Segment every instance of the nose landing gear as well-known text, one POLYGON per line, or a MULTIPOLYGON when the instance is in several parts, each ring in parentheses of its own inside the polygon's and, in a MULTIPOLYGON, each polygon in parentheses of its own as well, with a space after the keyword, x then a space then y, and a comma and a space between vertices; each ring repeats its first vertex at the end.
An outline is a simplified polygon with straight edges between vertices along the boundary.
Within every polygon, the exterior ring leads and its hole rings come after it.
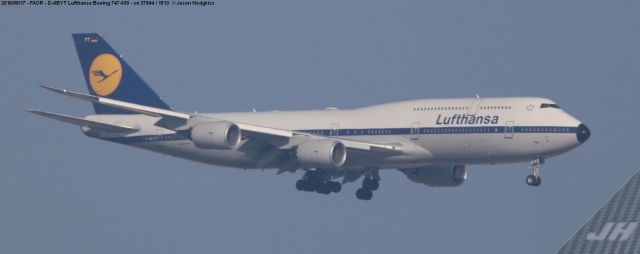
POLYGON ((541 184, 541 177, 539 176, 532 175, 528 175, 526 179, 526 183, 531 186, 537 187, 538 186, 541 184))
POLYGON ((531 163, 529 167, 532 172, 532 174, 527 176, 526 178, 526 182, 529 186, 533 186, 535 187, 540 186, 542 179, 541 181, 540 172, 540 165, 544 163, 544 159, 542 158, 536 158, 531 161, 531 163))

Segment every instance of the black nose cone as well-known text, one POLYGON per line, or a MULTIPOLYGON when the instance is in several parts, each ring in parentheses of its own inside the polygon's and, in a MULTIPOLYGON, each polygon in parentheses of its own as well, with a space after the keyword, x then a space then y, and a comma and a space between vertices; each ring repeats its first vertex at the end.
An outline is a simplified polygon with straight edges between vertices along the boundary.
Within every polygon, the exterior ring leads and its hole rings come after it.
POLYGON ((584 143, 587 139, 588 140, 591 134, 589 128, 584 124, 580 124, 577 129, 577 139, 580 143, 584 143))

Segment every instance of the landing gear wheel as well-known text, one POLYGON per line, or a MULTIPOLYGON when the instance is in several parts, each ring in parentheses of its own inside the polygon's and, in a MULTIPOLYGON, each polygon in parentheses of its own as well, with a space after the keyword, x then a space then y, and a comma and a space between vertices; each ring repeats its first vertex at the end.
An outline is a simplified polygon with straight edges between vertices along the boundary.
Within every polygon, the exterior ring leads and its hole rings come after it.
POLYGON ((365 178, 363 182, 363 188, 368 189, 374 191, 376 191, 379 187, 379 183, 377 180, 370 178, 365 178))
POLYGON ((329 182, 321 183, 323 182, 318 182, 314 185, 316 185, 316 192, 321 194, 325 194, 326 195, 331 193, 332 191, 331 186, 329 182))
POLYGON ((528 175, 526 179, 526 183, 531 186, 535 186, 536 187, 540 185, 541 183, 541 177, 533 175, 528 175))
POLYGON ((342 186, 339 182, 331 181, 329 183, 328 181, 330 188, 331 192, 338 193, 341 191, 342 187, 342 186))
POLYGON ((356 192, 356 197, 361 200, 371 200, 373 196, 373 192, 371 190, 363 188, 359 188, 356 192))
POLYGON ((296 189, 300 191, 303 191, 310 192, 315 190, 315 187, 313 182, 309 180, 301 180, 303 179, 296 181, 296 189))

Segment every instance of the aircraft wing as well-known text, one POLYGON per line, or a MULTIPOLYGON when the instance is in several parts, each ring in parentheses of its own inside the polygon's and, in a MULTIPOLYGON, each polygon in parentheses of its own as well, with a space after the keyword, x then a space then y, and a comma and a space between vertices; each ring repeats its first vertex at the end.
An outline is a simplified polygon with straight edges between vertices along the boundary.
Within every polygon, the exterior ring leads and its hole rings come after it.
POLYGON ((248 124, 234 122, 245 132, 249 132, 249 134, 261 135, 265 135, 277 137, 282 137, 290 139, 308 137, 306 138, 325 139, 329 139, 342 142, 346 147, 361 150, 365 150, 398 153, 402 151, 402 147, 395 145, 372 143, 339 138, 315 135, 307 133, 288 130, 285 130, 248 124))
POLYGON ((78 99, 94 103, 97 103, 109 106, 123 109, 148 115, 159 117, 175 119, 182 120, 186 120, 192 117, 189 114, 163 109, 146 106, 138 104, 121 101, 102 97, 98 96, 80 93, 64 89, 55 88, 47 86, 41 85, 41 87, 54 92, 72 97, 78 99))
POLYGON ((138 129, 134 127, 104 123, 85 119, 64 115, 58 114, 37 110, 29 109, 25 109, 25 111, 38 115, 64 122, 80 126, 81 127, 88 127, 92 129, 98 129, 104 131, 118 133, 128 133, 137 131, 138 129))
POLYGON ((196 117, 208 118, 213 120, 228 121, 237 124, 243 132, 248 134, 250 138, 262 139, 267 142, 272 143, 277 147, 287 148, 295 144, 294 140, 301 140, 298 138, 327 139, 335 140, 341 142, 348 148, 369 151, 396 153, 402 153, 402 147, 397 145, 381 144, 351 140, 324 136, 315 135, 307 133, 261 126, 243 123, 201 115, 183 113, 175 111, 151 107, 133 103, 116 100, 93 95, 86 94, 42 85, 41 87, 54 92, 82 100, 114 107, 152 116, 161 117, 165 119, 184 121, 196 117), (286 142, 274 141, 282 138, 286 138, 286 142))

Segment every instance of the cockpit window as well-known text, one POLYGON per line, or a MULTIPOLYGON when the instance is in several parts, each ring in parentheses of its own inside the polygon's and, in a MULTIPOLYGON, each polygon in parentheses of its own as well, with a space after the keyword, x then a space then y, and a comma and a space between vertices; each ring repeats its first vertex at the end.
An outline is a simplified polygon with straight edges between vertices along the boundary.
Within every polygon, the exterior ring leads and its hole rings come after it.
POLYGON ((541 108, 555 108, 560 109, 560 108, 557 104, 543 103, 542 103, 540 107, 541 108))

